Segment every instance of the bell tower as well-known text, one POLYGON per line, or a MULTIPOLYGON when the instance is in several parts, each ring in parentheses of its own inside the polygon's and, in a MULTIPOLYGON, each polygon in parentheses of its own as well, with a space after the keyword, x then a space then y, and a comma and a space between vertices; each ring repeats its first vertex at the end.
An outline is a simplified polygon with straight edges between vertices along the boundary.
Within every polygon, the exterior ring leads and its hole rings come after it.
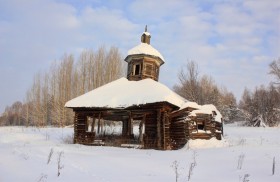
POLYGON ((137 46, 128 51, 128 54, 125 60, 128 64, 127 75, 127 79, 135 81, 142 80, 146 78, 150 78, 158 82, 160 67, 163 63, 164 65, 164 59, 162 55, 154 48, 150 45, 151 36, 149 32, 147 30, 147 25, 141 37, 141 43, 137 46))

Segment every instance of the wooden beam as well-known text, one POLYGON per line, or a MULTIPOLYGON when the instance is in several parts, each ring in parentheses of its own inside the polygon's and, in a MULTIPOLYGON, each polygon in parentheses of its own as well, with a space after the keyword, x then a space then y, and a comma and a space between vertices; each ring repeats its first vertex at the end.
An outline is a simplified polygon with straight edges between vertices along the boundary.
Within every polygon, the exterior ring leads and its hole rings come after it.
POLYGON ((101 116, 101 112, 99 112, 98 119, 98 130, 97 132, 99 135, 100 131, 100 126, 101 116))
POLYGON ((159 109, 157 112, 157 148, 160 149, 162 148, 161 143, 161 138, 162 140, 161 136, 162 138, 161 131, 161 112, 159 109))
POLYGON ((122 135, 125 136, 127 135, 128 131, 128 121, 129 120, 125 119, 121 122, 123 122, 122 127, 122 135))
POLYGON ((133 133, 133 125, 132 120, 131 113, 129 113, 128 124, 128 134, 130 137, 133 133))
POLYGON ((140 127, 141 131, 139 136, 141 144, 145 149, 145 144, 144 137, 146 129, 145 131, 145 129, 146 115, 147 114, 145 114, 142 119, 141 124, 142 122, 141 129, 140 127))
POLYGON ((77 130, 78 118, 78 114, 79 113, 75 112, 74 121, 74 136, 73 143, 76 144, 77 142, 77 130))
POLYGON ((163 122, 162 121, 163 127, 162 126, 163 129, 163 148, 165 151, 167 147, 166 146, 166 133, 164 132, 166 132, 165 128, 165 124, 166 120, 165 122, 166 118, 166 112, 165 113, 164 111, 162 120, 163 122))
POLYGON ((100 122, 101 124, 101 134, 105 133, 104 132, 104 119, 102 117, 100 122))

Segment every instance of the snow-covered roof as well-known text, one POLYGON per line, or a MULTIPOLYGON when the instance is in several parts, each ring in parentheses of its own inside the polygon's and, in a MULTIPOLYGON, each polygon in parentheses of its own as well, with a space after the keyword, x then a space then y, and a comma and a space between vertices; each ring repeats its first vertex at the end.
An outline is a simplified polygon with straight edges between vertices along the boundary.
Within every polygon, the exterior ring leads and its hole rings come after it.
POLYGON ((146 35, 149 36, 150 36, 150 33, 145 31, 145 32, 142 33, 146 35))
POLYGON ((211 115, 212 113, 213 115, 212 110, 208 110, 204 109, 205 110, 201 109, 197 109, 199 110, 195 110, 191 112, 192 116, 194 116, 198 114, 206 114, 211 115))
POLYGON ((166 86, 162 84, 151 79, 146 79, 138 81, 130 81, 125 78, 121 78, 117 80, 107 84, 103 86, 93 90, 85 94, 75 98, 69 101, 65 104, 65 107, 73 108, 82 107, 89 107, 87 108, 95 107, 118 108, 124 108, 135 105, 140 105, 150 103, 163 102, 167 102, 176 106, 181 107, 187 100, 183 98, 171 90, 166 86))
POLYGON ((195 102, 187 102, 183 105, 182 106, 180 109, 191 108, 196 109, 200 109, 201 106, 199 105, 195 102))
MULTIPOLYGON (((213 110, 216 114, 215 119, 215 121, 220 122, 222 121, 222 116, 221 114, 213 104, 203 105, 201 106, 197 104, 199 106, 197 110, 193 110, 190 114, 190 116, 196 116, 198 114, 210 114, 208 115, 212 114, 211 115, 213 114, 213 110)), ((194 105, 196 104, 195 102, 190 105, 194 105)), ((185 105, 189 103, 189 102, 185 104, 185 105)))
POLYGON ((164 59, 162 55, 153 47, 149 44, 145 43, 142 43, 133 48, 128 51, 128 56, 131 55, 143 54, 148 55, 159 57, 163 62, 164 60, 164 59))

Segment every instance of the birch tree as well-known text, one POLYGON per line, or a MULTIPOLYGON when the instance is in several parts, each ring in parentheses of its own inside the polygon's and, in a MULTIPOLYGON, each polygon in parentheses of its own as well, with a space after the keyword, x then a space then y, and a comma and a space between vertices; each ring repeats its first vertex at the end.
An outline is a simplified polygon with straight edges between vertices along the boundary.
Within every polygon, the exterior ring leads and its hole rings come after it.
POLYGON ((117 79, 124 75, 124 62, 118 48, 112 47, 107 51, 105 47, 100 47, 97 51, 89 50, 83 50, 75 62, 73 54, 64 54, 60 60, 54 61, 49 70, 45 74, 38 73, 34 76, 33 83, 26 93, 25 102, 21 104, 15 103, 11 107, 7 107, 5 113, 1 118, 0 124, 15 125, 35 125, 41 127, 48 125, 65 126, 73 123, 73 111, 64 107, 65 103, 73 98, 83 94, 93 89, 101 86, 107 83, 117 79))

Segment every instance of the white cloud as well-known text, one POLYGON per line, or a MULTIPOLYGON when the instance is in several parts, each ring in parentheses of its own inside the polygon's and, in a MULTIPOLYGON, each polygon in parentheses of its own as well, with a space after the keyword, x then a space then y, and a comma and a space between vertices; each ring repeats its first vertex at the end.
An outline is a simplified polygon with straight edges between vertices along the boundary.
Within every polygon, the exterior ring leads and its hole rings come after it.
MULTIPOLYGON (((210 6, 208 10, 206 19, 201 9, 193 14, 194 18, 187 16, 180 17, 184 23, 177 23, 177 19, 164 24, 165 27, 159 27, 167 30, 163 37, 170 42, 166 45, 160 46, 167 53, 170 51, 166 60, 171 59, 171 63, 182 65, 189 59, 195 60, 199 64, 201 73, 212 75, 218 84, 224 85, 233 91, 239 99, 245 86, 252 89, 256 86, 262 84, 268 84, 270 78, 267 74, 268 70, 268 64, 273 60, 275 56, 279 56, 279 34, 277 30, 279 23, 272 23, 271 19, 278 15, 279 10, 270 6, 276 6, 275 3, 268 6, 269 2, 262 8, 253 8, 249 9, 241 0, 238 4, 234 2, 227 4, 226 3, 210 6), (167 32, 176 32, 175 36, 167 32), (272 12, 268 13, 269 6, 272 12), (264 13, 265 17, 260 16, 264 13)), ((166 73, 171 73, 171 69, 179 69, 179 65, 163 69, 166 73)), ((164 79, 174 82, 174 78, 170 78, 164 75, 164 79)), ((253 3, 264 3, 258 1, 253 3)))
MULTIPOLYGON (((188 60, 194 60, 199 64, 202 74, 211 74, 218 84, 224 85, 239 96, 245 86, 251 88, 262 83, 268 83, 270 79, 266 76, 269 62, 279 57, 280 39, 280 21, 279 14, 280 2, 272 0, 236 0, 211 2, 202 0, 196 1, 177 0, 173 1, 151 1, 147 0, 125 1, 84 1, 48 0, 32 0, 28 1, 11 0, 0 2, 0 72, 9 75, 14 74, 9 79, 9 83, 22 83, 22 99, 25 92, 24 88, 28 87, 35 72, 47 69, 51 61, 60 58, 65 52, 77 54, 84 48, 96 48, 102 45, 119 47, 125 57, 126 51, 140 43, 140 37, 146 23, 152 35, 151 44, 161 52, 167 61, 161 70, 160 81, 171 87, 175 84, 178 70, 188 60)), ((5 84, 1 87, 16 91, 17 87, 6 83, 4 76, 0 76, 0 82, 5 84)), ((5 94, 19 94, 11 91, 5 94)), ((3 93, 0 99, 2 101, 3 93)))
POLYGON ((92 40, 98 42, 94 44, 106 43, 120 44, 117 46, 125 46, 125 42, 130 42, 133 38, 132 34, 129 32, 135 32, 137 25, 129 21, 124 15, 121 11, 109 9, 105 7, 98 8, 86 7, 81 13, 80 20, 82 24, 82 30, 84 34, 87 38, 94 39, 92 40), (121 42, 120 40, 126 40, 121 42))
POLYGON ((148 22, 146 23, 151 22, 156 23, 163 22, 170 18, 178 17, 182 15, 182 13, 187 13, 191 15, 192 13, 196 11, 196 8, 189 2, 181 0, 176 0, 172 1, 168 0, 167 1, 155 0, 152 1, 148 0, 135 0, 137 1, 132 1, 128 6, 129 18, 130 18, 135 21, 148 22))
POLYGON ((22 100, 28 87, 31 85, 33 76, 36 72, 48 69, 50 62, 62 56, 64 52, 69 50, 68 45, 72 45, 76 42, 74 34, 76 34, 79 25, 75 13, 75 9, 66 4, 58 4, 51 1, 12 1, 0 2, 0 64, 0 72, 1 92, 0 99, 3 104, 6 104, 0 106, 0 111, 3 111, 5 105, 10 104, 16 100, 22 100))

